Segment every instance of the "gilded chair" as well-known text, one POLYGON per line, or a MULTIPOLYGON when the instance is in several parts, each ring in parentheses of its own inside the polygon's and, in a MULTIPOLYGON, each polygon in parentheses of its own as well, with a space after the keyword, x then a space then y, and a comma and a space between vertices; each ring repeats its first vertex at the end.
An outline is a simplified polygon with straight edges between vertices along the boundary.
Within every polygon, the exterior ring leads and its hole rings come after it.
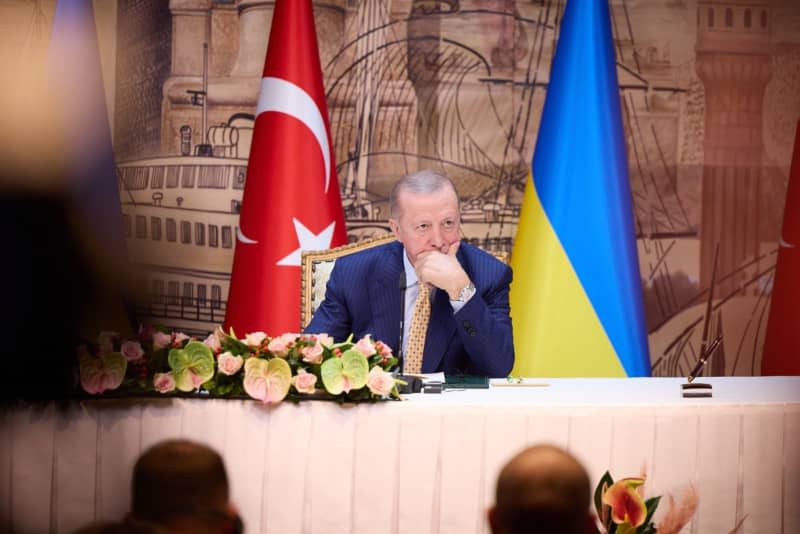
POLYGON ((301 257, 301 329, 305 328, 324 299, 326 287, 335 263, 338 258, 387 243, 395 240, 394 234, 388 233, 376 237, 322 251, 303 251, 301 257))
MULTIPOLYGON (((394 234, 388 233, 376 237, 322 251, 304 251, 301 256, 301 328, 305 328, 324 299, 327 284, 335 263, 338 258, 387 243, 395 240, 394 234)), ((495 252, 491 254, 504 263, 508 263, 509 256, 507 252, 495 252)))

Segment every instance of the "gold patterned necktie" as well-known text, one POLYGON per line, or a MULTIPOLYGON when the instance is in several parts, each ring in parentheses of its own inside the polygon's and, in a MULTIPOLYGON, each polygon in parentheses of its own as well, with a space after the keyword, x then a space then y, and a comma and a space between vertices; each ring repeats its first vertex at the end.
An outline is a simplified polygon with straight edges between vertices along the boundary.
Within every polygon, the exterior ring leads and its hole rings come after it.
POLYGON ((430 301, 430 289, 428 285, 419 282, 419 293, 415 302, 405 358, 404 373, 409 374, 417 374, 421 373, 426 334, 431 310, 430 301))

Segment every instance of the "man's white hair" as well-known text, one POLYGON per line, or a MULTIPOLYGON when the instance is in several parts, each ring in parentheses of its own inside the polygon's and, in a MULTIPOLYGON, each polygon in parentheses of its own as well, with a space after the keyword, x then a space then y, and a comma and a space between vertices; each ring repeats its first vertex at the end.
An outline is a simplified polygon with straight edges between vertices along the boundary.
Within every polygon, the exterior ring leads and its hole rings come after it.
POLYGON ((416 194, 424 194, 438 192, 443 188, 449 186, 455 194, 458 201, 458 195, 455 186, 450 178, 431 169, 424 169, 405 176, 396 182, 390 194, 389 200, 390 204, 390 216, 395 219, 399 217, 400 213, 400 209, 398 201, 399 194, 404 191, 416 194))

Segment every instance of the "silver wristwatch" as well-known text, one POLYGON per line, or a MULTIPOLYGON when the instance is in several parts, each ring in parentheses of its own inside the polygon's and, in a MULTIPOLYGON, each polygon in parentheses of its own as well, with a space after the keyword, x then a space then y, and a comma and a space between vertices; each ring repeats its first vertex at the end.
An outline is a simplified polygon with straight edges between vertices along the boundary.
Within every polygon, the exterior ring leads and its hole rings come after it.
POLYGON ((476 292, 476 288, 474 284, 470 281, 466 286, 461 289, 458 296, 454 301, 457 302, 465 302, 471 298, 476 292))

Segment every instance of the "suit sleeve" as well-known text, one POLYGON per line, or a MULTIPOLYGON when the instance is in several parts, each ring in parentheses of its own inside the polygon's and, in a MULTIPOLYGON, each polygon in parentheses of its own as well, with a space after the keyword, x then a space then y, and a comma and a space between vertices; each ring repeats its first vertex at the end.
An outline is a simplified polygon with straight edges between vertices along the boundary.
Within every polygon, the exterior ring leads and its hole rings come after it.
POLYGON ((515 359, 509 301, 509 288, 512 278, 512 270, 507 266, 503 266, 502 275, 491 281, 473 280, 479 291, 454 315, 458 333, 475 372, 492 377, 506 377, 511 372, 515 359))
POLYGON ((305 333, 326 333, 338 341, 344 341, 352 330, 352 319, 342 287, 343 287, 341 278, 343 269, 339 267, 342 262, 336 261, 329 280, 326 286, 326 292, 324 300, 313 316, 311 321, 304 330, 305 333))

